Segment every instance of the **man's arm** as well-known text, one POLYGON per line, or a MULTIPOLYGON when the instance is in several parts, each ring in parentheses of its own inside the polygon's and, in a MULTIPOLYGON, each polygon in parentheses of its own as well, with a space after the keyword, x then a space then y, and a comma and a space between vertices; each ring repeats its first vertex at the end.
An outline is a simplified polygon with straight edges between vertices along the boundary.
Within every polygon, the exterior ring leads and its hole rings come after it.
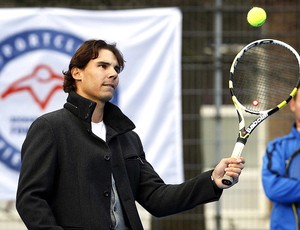
POLYGON ((56 225, 56 221, 48 202, 51 198, 53 189, 54 178, 56 166, 56 145, 54 136, 50 126, 45 119, 41 118, 33 123, 29 130, 26 138, 23 144, 21 152, 22 163, 21 168, 17 192, 16 203, 16 207, 21 218, 29 230, 30 229, 56 229, 62 230, 62 228, 56 225))

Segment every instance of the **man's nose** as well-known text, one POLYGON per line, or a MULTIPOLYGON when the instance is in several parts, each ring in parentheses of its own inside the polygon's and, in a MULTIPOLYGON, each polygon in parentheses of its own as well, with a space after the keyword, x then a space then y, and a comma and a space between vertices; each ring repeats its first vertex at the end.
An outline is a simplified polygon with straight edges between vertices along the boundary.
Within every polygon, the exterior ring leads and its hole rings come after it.
POLYGON ((110 69, 109 78, 117 78, 118 76, 118 72, 113 68, 110 69))

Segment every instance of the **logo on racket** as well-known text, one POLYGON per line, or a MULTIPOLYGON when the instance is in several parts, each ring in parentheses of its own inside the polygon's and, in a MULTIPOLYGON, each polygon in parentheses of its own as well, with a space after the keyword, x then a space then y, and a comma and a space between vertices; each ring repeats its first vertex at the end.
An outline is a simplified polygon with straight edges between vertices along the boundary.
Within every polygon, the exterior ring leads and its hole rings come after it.
POLYGON ((0 42, 0 108, 6 108, 1 110, 0 117, 0 161, 13 170, 20 170, 20 149, 29 127, 34 120, 43 113, 45 113, 61 107, 65 100, 66 96, 62 89, 63 80, 62 71, 68 67, 70 58, 83 41, 74 35, 48 29, 41 29, 37 30, 29 30, 9 36, 0 42))
POLYGON ((254 128, 269 116, 268 115, 267 113, 263 113, 265 114, 261 114, 254 122, 253 121, 247 129, 246 127, 246 131, 249 133, 251 133, 254 128))

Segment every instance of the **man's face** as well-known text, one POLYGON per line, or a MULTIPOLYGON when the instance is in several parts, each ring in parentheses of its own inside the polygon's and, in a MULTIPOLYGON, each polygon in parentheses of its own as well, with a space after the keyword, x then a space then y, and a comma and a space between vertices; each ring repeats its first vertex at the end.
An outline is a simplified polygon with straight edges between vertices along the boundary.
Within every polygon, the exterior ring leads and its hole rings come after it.
POLYGON ((110 51, 105 49, 101 49, 97 58, 90 60, 86 67, 83 69, 78 69, 72 74, 76 81, 77 88, 76 92, 80 95, 93 101, 98 102, 102 102, 104 103, 108 101, 112 98, 117 86, 119 82, 118 74, 119 68, 117 60, 114 54, 110 51))
POLYGON ((294 99, 292 99, 290 103, 290 107, 291 111, 295 113, 296 120, 299 122, 300 122, 300 92, 298 92, 294 99))

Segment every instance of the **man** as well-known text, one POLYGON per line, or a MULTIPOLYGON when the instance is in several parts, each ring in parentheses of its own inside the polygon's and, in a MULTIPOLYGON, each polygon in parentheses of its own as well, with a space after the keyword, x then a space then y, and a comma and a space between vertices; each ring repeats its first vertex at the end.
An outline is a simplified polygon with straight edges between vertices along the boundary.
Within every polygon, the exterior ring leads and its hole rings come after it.
POLYGON ((300 93, 298 93, 290 103, 290 109, 295 115, 295 122, 290 133, 282 137, 279 137, 269 142, 266 152, 263 158, 262 179, 264 190, 267 196, 272 202, 273 204, 270 222, 270 229, 274 230, 278 229, 283 230, 299 229, 299 223, 298 214, 300 210, 300 183, 299 179, 288 177, 286 173, 286 164, 294 152, 300 148, 300 93), (292 207, 292 203, 297 203, 295 208, 292 207))
POLYGON ((109 44, 101 40, 88 40, 80 47, 71 59, 68 71, 64 72, 64 89, 69 95, 63 109, 41 116, 32 124, 22 147, 22 163, 16 201, 17 209, 23 221, 30 230, 39 229, 83 229, 88 230, 117 229, 124 230, 128 229, 141 230, 143 227, 136 208, 135 201, 139 202, 142 206, 152 214, 159 217, 169 215, 193 208, 197 205, 220 199, 223 189, 229 187, 222 184, 221 179, 225 173, 234 178, 236 184, 244 164, 244 158, 235 159, 233 158, 223 159, 214 170, 203 173, 198 176, 179 185, 166 185, 146 159, 141 142, 138 136, 133 130, 136 126, 116 106, 108 102, 113 96, 119 81, 118 75, 124 67, 124 61, 122 55, 114 44, 109 44))

